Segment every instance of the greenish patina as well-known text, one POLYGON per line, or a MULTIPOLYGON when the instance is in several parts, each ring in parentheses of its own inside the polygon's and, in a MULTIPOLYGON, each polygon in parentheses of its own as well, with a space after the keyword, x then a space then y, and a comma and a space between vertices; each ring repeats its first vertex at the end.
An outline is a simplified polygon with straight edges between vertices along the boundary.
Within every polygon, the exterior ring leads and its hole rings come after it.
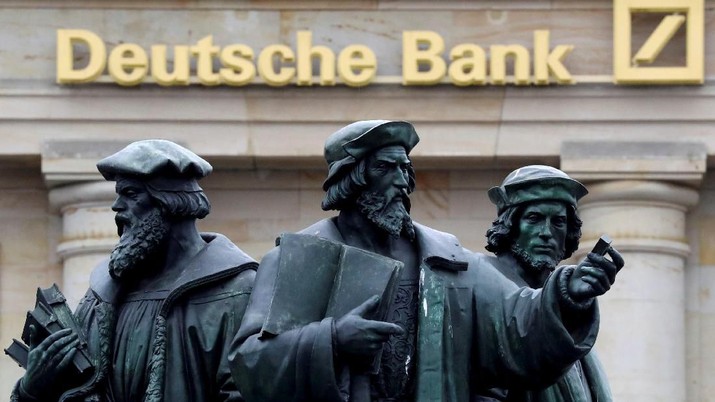
MULTIPOLYGON (((491 264, 517 285, 541 288, 561 260, 570 256, 578 247, 581 234, 581 222, 577 213, 577 203, 587 192, 584 186, 561 171, 549 166, 533 165, 519 168, 508 175, 501 186, 492 188, 489 192, 490 199, 497 207, 498 217, 487 232, 488 244, 487 248, 497 256, 489 259, 491 264)), ((531 389, 515 386, 500 391, 505 401, 561 402, 609 402, 613 400, 606 376, 595 352, 591 351, 572 365, 563 376, 551 385, 538 389, 531 389)), ((619 269, 622 263, 616 251, 605 249, 613 255, 619 269)))
POLYGON ((99 162, 98 169, 108 180, 116 181, 117 200, 113 203, 120 240, 110 258, 99 265, 91 275, 89 289, 75 312, 96 369, 84 376, 77 376, 67 372, 67 365, 76 349, 76 334, 58 331, 44 339, 33 339, 26 372, 13 391, 11 401, 41 401, 187 402, 243 401, 227 367, 226 352, 242 318, 255 275, 256 262, 222 235, 198 232, 195 221, 209 214, 210 204, 196 181, 211 172, 211 166, 192 152, 169 141, 147 140, 131 144, 123 150, 99 162))
MULTIPOLYGON (((378 307, 378 301, 370 298, 343 317, 327 316, 277 334, 264 328, 275 297, 287 297, 275 293, 281 262, 280 245, 262 259, 251 298, 240 329, 232 345, 229 360, 234 377, 248 401, 267 402, 318 401, 469 402, 503 400, 506 388, 541 389, 554 383, 580 359, 587 355, 595 341, 598 325, 598 310, 593 298, 602 292, 585 288, 583 278, 595 270, 609 273, 598 278, 610 283, 617 267, 599 261, 556 269, 539 290, 517 285, 498 270, 493 257, 463 249, 455 236, 429 228, 411 220, 409 195, 415 188, 415 173, 408 155, 419 139, 413 126, 407 122, 374 120, 355 122, 335 132, 325 143, 325 156, 329 166, 322 209, 339 211, 338 216, 318 222, 300 232, 395 259, 405 264, 386 320, 368 319, 370 311, 378 307), (365 363, 380 355, 379 373, 367 373, 365 363)), ((288 292, 298 304, 302 295, 288 292)), ((502 203, 512 203, 507 191, 502 203)))

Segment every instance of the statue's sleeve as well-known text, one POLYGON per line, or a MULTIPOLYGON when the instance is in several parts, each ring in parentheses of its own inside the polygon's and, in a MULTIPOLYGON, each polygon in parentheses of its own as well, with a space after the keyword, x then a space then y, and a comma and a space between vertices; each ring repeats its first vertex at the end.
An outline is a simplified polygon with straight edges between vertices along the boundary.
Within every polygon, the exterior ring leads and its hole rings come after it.
POLYGON ((229 364, 235 380, 246 399, 267 402, 316 401, 340 401, 347 400, 347 381, 334 358, 333 337, 333 319, 329 318, 273 336, 261 335, 261 329, 270 304, 278 266, 279 251, 275 248, 263 258, 257 272, 255 285, 239 331, 233 341, 229 355, 229 364))
POLYGON ((228 351, 232 340, 237 331, 248 301, 255 274, 255 270, 247 269, 237 275, 196 292, 174 308, 168 319, 169 326, 183 329, 169 333, 167 352, 167 362, 165 378, 170 382, 172 378, 190 378, 194 385, 178 384, 165 389, 164 400, 182 399, 218 402, 242 402, 244 399, 231 375, 227 359, 228 351))
POLYGON ((589 308, 582 311, 565 314, 558 283, 562 270, 558 269, 551 275, 542 289, 521 288, 505 277, 491 264, 482 259, 475 268, 476 278, 473 288, 476 317, 474 324, 475 341, 473 358, 477 372, 475 378, 483 388, 498 387, 510 387, 539 388, 553 383, 577 361, 590 351, 595 341, 598 330, 599 319, 597 303, 592 303, 589 308))
POLYGON ((245 401, 232 376, 228 364, 228 352, 233 338, 237 331, 246 308, 248 299, 255 276, 255 270, 245 270, 233 282, 232 288, 237 293, 231 298, 232 302, 229 304, 231 311, 225 313, 229 315, 233 314, 232 319, 227 320, 221 332, 219 341, 221 353, 220 354, 219 365, 216 376, 216 380, 218 388, 218 400, 222 402, 234 402, 245 401))

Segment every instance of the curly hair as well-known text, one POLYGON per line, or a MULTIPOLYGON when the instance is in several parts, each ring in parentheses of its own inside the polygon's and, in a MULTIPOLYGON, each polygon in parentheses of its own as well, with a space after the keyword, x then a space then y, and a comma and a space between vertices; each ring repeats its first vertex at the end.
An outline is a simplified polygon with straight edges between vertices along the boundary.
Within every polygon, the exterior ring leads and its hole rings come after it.
MULTIPOLYGON (((517 225, 526 206, 533 203, 527 203, 510 207, 505 210, 492 222, 492 226, 486 231, 487 242, 486 249, 497 255, 510 251, 518 228, 517 225)), ((581 231, 582 222, 574 206, 566 203, 567 209, 567 231, 564 249, 564 259, 569 258, 578 248, 580 239, 582 234, 581 231)))
POLYGON ((146 182, 145 188, 150 196, 162 209, 167 217, 178 219, 201 219, 209 214, 211 207, 210 202, 203 191, 192 192, 178 191, 166 191, 158 190, 146 182))
MULTIPOLYGON (((351 170, 340 178, 326 190, 326 194, 321 204, 321 208, 326 211, 331 210, 340 210, 353 203, 367 186, 366 173, 368 156, 355 163, 351 170)), ((408 186, 407 190, 409 194, 414 191, 416 184, 414 167, 410 164, 407 169, 408 179, 408 186)))

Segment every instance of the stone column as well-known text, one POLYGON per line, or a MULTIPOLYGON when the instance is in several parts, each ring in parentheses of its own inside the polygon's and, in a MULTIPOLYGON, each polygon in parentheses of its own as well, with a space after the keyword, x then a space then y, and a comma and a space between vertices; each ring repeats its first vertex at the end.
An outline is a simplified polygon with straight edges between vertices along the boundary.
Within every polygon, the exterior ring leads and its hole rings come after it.
POLYGON ((638 143, 566 143, 562 150, 562 169, 585 184, 590 192, 579 204, 579 213, 584 223, 581 247, 575 258, 583 258, 601 234, 608 234, 613 240, 613 246, 620 251, 626 262, 612 289, 599 299, 601 310, 601 328, 596 348, 608 374, 615 400, 634 402, 684 402, 686 398, 685 262, 691 252, 686 237, 686 212, 698 202, 699 194, 695 188, 701 179, 706 165, 704 147, 698 144, 638 143))
POLYGON ((115 198, 114 183, 103 181, 95 181, 61 186, 50 190, 49 196, 51 207, 62 216, 62 235, 56 251, 63 262, 63 276, 62 290, 68 300, 68 304, 73 310, 88 288, 90 272, 103 258, 107 258, 118 240, 111 205, 115 198))
POLYGON ((118 240, 117 231, 111 206, 116 196, 115 183, 105 181, 98 172, 95 165, 98 160, 121 149, 126 143, 122 142, 62 141, 45 143, 42 155, 42 169, 49 192, 49 201, 53 212, 59 214, 62 219, 62 232, 58 243, 57 252, 63 263, 62 281, 61 288, 68 301, 68 305, 73 309, 87 290, 91 271, 101 260, 108 257, 118 240))

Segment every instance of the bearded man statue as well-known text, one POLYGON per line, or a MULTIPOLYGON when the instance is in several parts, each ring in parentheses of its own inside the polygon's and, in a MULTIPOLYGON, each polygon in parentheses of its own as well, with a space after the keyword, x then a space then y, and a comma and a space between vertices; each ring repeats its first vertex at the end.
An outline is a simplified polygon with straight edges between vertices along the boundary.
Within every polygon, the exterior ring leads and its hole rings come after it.
POLYGON ((211 205, 197 181, 212 172, 211 165, 192 152, 172 142, 163 140, 147 140, 134 143, 97 163, 98 170, 108 180, 116 182, 117 199, 112 206, 120 240, 108 260, 100 264, 91 274, 89 288, 74 314, 83 329, 96 369, 84 378, 68 374, 67 366, 76 350, 77 335, 66 330, 57 332, 40 342, 32 342, 26 373, 16 386, 11 399, 19 401, 45 401, 184 402, 243 401, 226 364, 227 350, 241 320, 255 276, 256 263, 224 236, 214 233, 199 233, 195 221, 208 215, 211 205))
MULTIPOLYGON (((272 301, 279 290, 281 269, 305 268, 314 274, 294 279, 293 286, 330 276, 314 259, 282 258, 283 242, 262 259, 248 307, 228 357, 236 382, 248 400, 266 402, 406 402, 439 401, 467 402, 495 400, 481 393, 506 384, 531 388, 550 384, 590 350, 597 333, 598 313, 593 299, 606 290, 585 288, 582 281, 613 283, 620 260, 615 263, 590 258, 577 268, 557 269, 541 290, 517 286, 486 261, 485 256, 462 248, 457 237, 411 221, 409 194, 415 190, 415 174, 409 154, 419 141, 415 128, 405 121, 370 120, 351 123, 326 138, 324 153, 328 168, 322 209, 339 211, 336 216, 318 222, 299 232, 303 236, 313 236, 403 263, 392 300, 368 299, 343 316, 327 316, 278 332, 266 327, 274 313, 272 301), (372 312, 387 304, 386 314, 375 320, 372 312), (366 362, 377 362, 366 371, 366 362)), ((367 274, 358 281, 374 281, 374 277, 367 274)), ((340 286, 339 290, 350 294, 354 289, 340 286)), ((294 303, 303 302, 297 294, 294 303)))

